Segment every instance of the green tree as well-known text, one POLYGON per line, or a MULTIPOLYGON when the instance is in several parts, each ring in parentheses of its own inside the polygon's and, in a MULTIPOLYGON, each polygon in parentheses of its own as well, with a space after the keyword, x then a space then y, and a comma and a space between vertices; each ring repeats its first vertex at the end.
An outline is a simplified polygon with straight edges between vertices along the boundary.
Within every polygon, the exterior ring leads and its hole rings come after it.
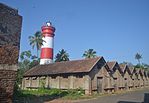
POLYGON ((145 67, 143 68, 149 72, 149 64, 143 63, 142 62, 142 66, 145 67))
POLYGON ((142 55, 138 53, 135 54, 135 59, 138 60, 139 65, 141 65, 140 59, 142 59, 142 55))
POLYGON ((30 60, 32 56, 31 51, 29 50, 27 51, 23 51, 20 55, 21 62, 19 64, 20 68, 23 69, 29 69, 30 61, 30 60))
POLYGON ((66 50, 63 49, 59 51, 60 52, 56 54, 58 55, 55 56, 55 62, 68 61, 69 61, 69 55, 66 51, 66 50))
POLYGON ((35 45, 36 46, 37 54, 37 58, 38 56, 38 51, 39 51, 41 47, 43 42, 41 33, 42 32, 38 31, 32 36, 29 36, 29 40, 30 44, 34 50, 35 45))
POLYGON ((88 50, 84 52, 83 57, 88 58, 93 58, 97 56, 96 53, 97 52, 92 49, 88 49, 88 50))
POLYGON ((32 55, 30 50, 26 50, 28 51, 23 51, 20 55, 20 59, 22 60, 18 63, 19 67, 18 71, 17 72, 17 78, 16 82, 17 86, 21 84, 24 72, 30 68, 30 60, 32 55))
POLYGON ((29 50, 25 51, 23 51, 20 55, 20 59, 22 60, 18 63, 19 67, 17 74, 17 84, 21 84, 24 72, 33 67, 39 64, 39 61, 36 56, 32 56, 31 51, 29 50))
POLYGON ((143 68, 149 68, 149 64, 143 63, 141 64, 145 67, 143 68))
POLYGON ((21 61, 22 61, 26 59, 30 59, 32 55, 30 50, 26 50, 28 51, 23 51, 20 55, 20 57, 21 61))

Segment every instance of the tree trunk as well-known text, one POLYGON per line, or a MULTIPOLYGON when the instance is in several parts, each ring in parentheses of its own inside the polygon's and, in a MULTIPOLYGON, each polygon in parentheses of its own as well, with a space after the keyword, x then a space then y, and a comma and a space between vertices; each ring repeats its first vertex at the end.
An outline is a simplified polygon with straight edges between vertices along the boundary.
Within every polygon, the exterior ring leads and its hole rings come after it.
POLYGON ((139 65, 141 68, 140 60, 138 58, 139 65))
POLYGON ((37 58, 39 58, 38 52, 39 48, 38 43, 36 43, 37 54, 37 58))

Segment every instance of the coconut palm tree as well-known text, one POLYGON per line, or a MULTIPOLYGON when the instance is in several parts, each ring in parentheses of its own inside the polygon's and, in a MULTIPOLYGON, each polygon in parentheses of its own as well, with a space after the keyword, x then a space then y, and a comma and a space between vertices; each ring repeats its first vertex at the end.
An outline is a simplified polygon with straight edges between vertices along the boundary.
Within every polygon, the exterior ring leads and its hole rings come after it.
POLYGON ((32 36, 29 36, 29 40, 30 44, 34 50, 34 48, 36 45, 37 55, 38 58, 38 52, 41 47, 43 42, 41 33, 42 32, 38 31, 32 36))
POLYGON ((142 55, 138 53, 136 53, 135 57, 136 61, 137 59, 140 66, 141 65, 140 60, 141 58, 142 60, 142 55))
POLYGON ((93 58, 97 56, 96 53, 97 52, 92 49, 88 49, 88 50, 84 52, 83 57, 88 58, 93 58))
POLYGON ((26 51, 23 51, 20 55, 20 57, 21 61, 22 61, 26 59, 30 60, 28 59, 30 59, 32 55, 30 50, 26 51))
POLYGON ((58 55, 55 56, 55 62, 68 61, 69 61, 69 54, 63 49, 59 51, 60 52, 56 54, 58 55))

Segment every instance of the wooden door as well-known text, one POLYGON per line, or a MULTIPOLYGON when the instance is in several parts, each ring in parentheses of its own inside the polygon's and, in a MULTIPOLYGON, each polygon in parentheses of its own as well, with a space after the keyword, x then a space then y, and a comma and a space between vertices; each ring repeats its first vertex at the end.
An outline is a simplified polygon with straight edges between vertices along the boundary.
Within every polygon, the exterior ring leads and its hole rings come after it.
POLYGON ((97 93, 101 93, 102 92, 102 88, 103 78, 101 77, 97 77, 97 93))

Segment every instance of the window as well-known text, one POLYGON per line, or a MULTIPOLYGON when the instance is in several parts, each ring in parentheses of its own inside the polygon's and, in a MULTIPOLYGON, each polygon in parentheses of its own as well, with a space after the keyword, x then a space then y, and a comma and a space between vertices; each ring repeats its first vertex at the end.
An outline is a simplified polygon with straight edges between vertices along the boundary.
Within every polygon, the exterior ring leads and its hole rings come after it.
POLYGON ((75 76, 77 77, 75 78, 83 78, 83 75, 79 74, 75 76))
POLYGON ((45 80, 47 78, 44 76, 42 77, 40 77, 40 79, 45 80))
POLYGON ((28 78, 25 79, 28 80, 29 80, 29 76, 28 78))
POLYGON ((52 75, 54 76, 51 76, 51 79, 56 79, 56 76, 52 75))
POLYGON ((38 78, 36 77, 32 77, 32 80, 36 80, 38 78))
POLYGON ((117 80, 117 78, 114 78, 114 80, 117 80))
POLYGON ((68 78, 68 75, 64 75, 61 77, 65 78, 68 78))

